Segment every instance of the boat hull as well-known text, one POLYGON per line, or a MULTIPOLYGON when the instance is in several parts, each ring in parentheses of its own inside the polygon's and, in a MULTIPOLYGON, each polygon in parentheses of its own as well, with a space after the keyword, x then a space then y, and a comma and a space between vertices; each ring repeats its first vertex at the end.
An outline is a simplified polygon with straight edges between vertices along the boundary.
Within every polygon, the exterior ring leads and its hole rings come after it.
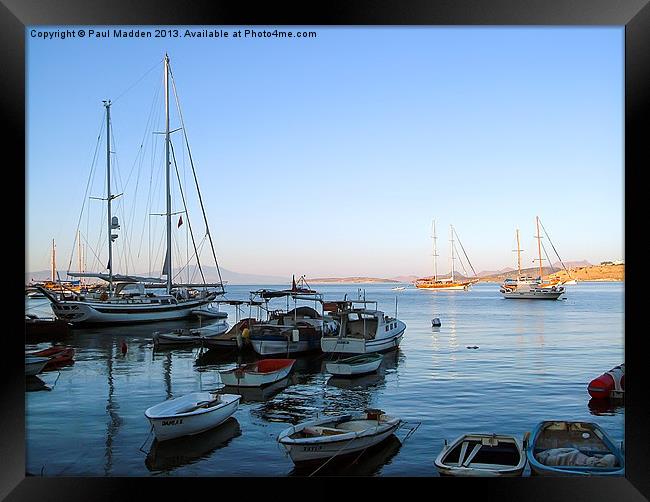
POLYGON ((469 477, 517 477, 522 475, 527 462, 527 458, 522 443, 516 438, 512 436, 485 434, 464 434, 443 449, 435 459, 434 464, 439 473, 444 476, 469 477), (472 446, 482 444, 476 453, 485 449, 483 458, 472 455, 473 451, 472 446), (509 464, 502 464, 492 459, 501 454, 502 462, 505 456, 510 460, 517 459, 509 464), (461 448, 461 452, 458 458, 454 458, 454 461, 449 461, 451 454, 461 448), (467 442, 469 447, 465 447, 463 452, 463 442, 467 442), (485 462, 486 457, 492 457, 490 462, 485 462), (475 458, 484 462, 471 462, 475 458), (465 462, 469 458, 469 462, 465 462))
POLYGON ((151 424, 157 440, 164 441, 184 436, 198 434, 218 426, 225 421, 237 410, 241 395, 223 394, 224 402, 212 408, 185 413, 172 414, 157 413, 156 409, 165 404, 172 404, 174 400, 182 404, 186 401, 190 402, 189 396, 200 396, 193 399, 200 400, 202 395, 207 395, 211 393, 196 393, 167 401, 146 410, 145 415, 151 424))
POLYGON ((201 328, 191 329, 188 334, 185 329, 179 332, 159 333, 155 333, 153 338, 155 345, 193 345, 208 344, 210 338, 221 335, 227 331, 229 327, 228 323, 224 322, 219 322, 212 325, 201 328))
POLYGON ((279 370, 265 373, 257 372, 233 370, 224 372, 220 372, 221 379, 223 384, 234 387, 260 387, 271 384, 286 378, 291 371, 295 360, 292 361, 279 370))
POLYGON ((390 336, 377 339, 366 340, 361 338, 349 337, 323 337, 321 340, 321 348, 323 352, 330 353, 338 353, 359 354, 383 352, 397 348, 403 336, 406 326, 403 322, 399 321, 400 325, 390 336))
POLYGON ((49 358, 45 357, 35 357, 25 356, 25 376, 34 376, 41 372, 49 362, 49 358))
POLYGON ((373 373, 377 370, 383 361, 383 357, 379 357, 374 360, 356 364, 352 362, 345 362, 345 360, 326 363, 326 370, 336 376, 358 376, 373 373))
POLYGON ((556 300, 566 292, 562 291, 552 291, 548 290, 536 291, 507 291, 502 289, 501 292, 504 298, 509 299, 527 299, 550 300, 556 300))
POLYGON ((179 304, 164 305, 151 303, 133 304, 134 303, 69 301, 51 304, 52 311, 58 318, 76 325, 127 324, 166 321, 180 319, 193 316, 192 311, 201 306, 210 303, 211 298, 187 301, 179 304))
POLYGON ((251 339, 250 342, 253 349, 256 353, 263 356, 280 355, 300 353, 308 352, 320 349, 320 340, 316 339, 312 340, 301 340, 296 342, 285 339, 280 339, 276 340, 272 339, 251 339))
POLYGON ((385 441, 397 430, 401 423, 400 419, 393 419, 367 431, 346 433, 335 436, 326 436, 313 439, 300 439, 296 440, 289 437, 298 427, 302 428, 331 420, 331 418, 326 418, 309 422, 287 429, 279 435, 278 440, 285 449, 294 463, 301 464, 317 461, 321 461, 335 456, 340 457, 359 452, 385 441))

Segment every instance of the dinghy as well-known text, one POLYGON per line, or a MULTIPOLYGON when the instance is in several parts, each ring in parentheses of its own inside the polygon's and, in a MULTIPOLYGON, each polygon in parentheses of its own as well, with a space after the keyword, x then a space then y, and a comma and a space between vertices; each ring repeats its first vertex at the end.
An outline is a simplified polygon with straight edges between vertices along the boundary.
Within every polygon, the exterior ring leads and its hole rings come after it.
POLYGON ((370 353, 368 354, 363 354, 326 363, 326 368, 328 372, 338 376, 352 376, 368 374, 376 371, 382 363, 383 357, 381 354, 375 353, 370 353))
POLYGON ((587 389, 591 397, 595 399, 623 399, 625 391, 625 364, 621 364, 604 373, 590 382, 587 389))
POLYGON ((433 318, 431 322, 432 322, 432 327, 441 327, 441 323, 440 319, 436 317, 437 318, 433 318))
POLYGON ((233 394, 219 394, 212 392, 195 392, 173 399, 165 401, 149 408, 145 411, 145 415, 151 424, 157 440, 162 441, 184 436, 197 434, 210 429, 219 425, 227 419, 237 410, 239 402, 241 396, 233 394))
POLYGON ((158 346, 163 345, 198 345, 209 342, 213 338, 227 332, 229 325, 224 321, 220 321, 200 328, 182 329, 177 329, 171 332, 164 333, 154 332, 153 337, 154 345, 158 346))
POLYGON ((588 422, 552 421, 544 421, 539 424, 533 432, 529 443, 526 449, 526 453, 532 474, 541 475, 547 475, 590 476, 594 475, 613 476, 624 476, 624 458, 621 452, 603 430, 597 424, 588 422))
POLYGON ((48 361, 43 369, 54 369, 66 365, 70 365, 74 363, 74 355, 75 353, 74 348, 63 346, 53 346, 48 348, 36 351, 27 352, 26 355, 32 357, 41 357, 48 358, 48 361))
POLYGON ((229 386, 246 387, 259 387, 271 384, 287 377, 291 370, 296 360, 294 359, 264 359, 259 361, 241 366, 231 370, 220 372, 222 383, 229 386))
POLYGON ((36 375, 42 371, 50 359, 47 357, 39 357, 25 355, 25 376, 32 376, 36 375))
POLYGON ((226 319, 228 316, 227 312, 221 311, 217 308, 210 305, 207 305, 191 310, 191 314, 201 318, 226 319))
POLYGON ((278 437, 278 441, 286 450, 294 463, 321 461, 335 456, 339 457, 361 451, 380 443, 389 437, 397 430, 401 423, 400 419, 385 415, 382 410, 367 410, 362 413, 326 417, 298 424, 283 431, 278 437))
POLYGON ((508 477, 521 476, 526 464, 526 456, 522 442, 513 436, 492 434, 463 434, 450 444, 446 444, 433 463, 441 475, 458 476, 503 476, 508 477))

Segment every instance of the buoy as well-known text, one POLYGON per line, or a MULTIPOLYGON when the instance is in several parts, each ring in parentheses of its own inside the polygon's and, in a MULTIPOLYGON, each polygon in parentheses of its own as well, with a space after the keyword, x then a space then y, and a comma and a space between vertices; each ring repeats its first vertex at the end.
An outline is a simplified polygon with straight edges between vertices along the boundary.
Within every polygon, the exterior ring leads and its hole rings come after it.
POLYGON ((624 397, 625 383, 625 365, 621 364, 604 373, 590 382, 587 389, 592 398, 597 399, 620 399, 624 397))
POLYGON ((123 341, 122 340, 121 349, 122 354, 126 354, 127 352, 127 344, 123 341))

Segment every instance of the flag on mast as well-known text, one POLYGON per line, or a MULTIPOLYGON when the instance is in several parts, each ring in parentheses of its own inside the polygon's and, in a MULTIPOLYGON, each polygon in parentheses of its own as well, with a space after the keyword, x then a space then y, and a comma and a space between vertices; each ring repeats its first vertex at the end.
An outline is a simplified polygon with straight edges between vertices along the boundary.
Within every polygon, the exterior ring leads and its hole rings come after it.
POLYGON ((183 224, 182 215, 181 216, 180 214, 178 223, 177 228, 178 228, 183 224))

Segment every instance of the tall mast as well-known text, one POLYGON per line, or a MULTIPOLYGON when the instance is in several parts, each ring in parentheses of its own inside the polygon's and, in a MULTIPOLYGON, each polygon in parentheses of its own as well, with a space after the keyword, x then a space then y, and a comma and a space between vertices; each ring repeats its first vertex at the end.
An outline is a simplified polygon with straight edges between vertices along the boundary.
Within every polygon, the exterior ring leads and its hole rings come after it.
POLYGON ((109 282, 109 294, 112 290, 113 273, 112 262, 112 218, 111 205, 112 201, 110 177, 111 170, 110 169, 110 111, 111 101, 109 100, 103 101, 106 111, 106 126, 107 134, 106 147, 107 169, 107 211, 108 219, 107 217, 108 229, 108 260, 109 282))
POLYGON ((55 241, 56 240, 52 239, 52 248, 51 269, 51 282, 55 282, 56 280, 56 270, 55 245, 55 241))
POLYGON ((519 230, 517 227, 516 231, 517 245, 517 249, 518 269, 518 277, 521 277, 521 254, 520 245, 519 234, 519 230))
POLYGON ((451 240, 450 238, 451 244, 451 282, 454 282, 454 259, 455 261, 454 252, 454 248, 453 229, 453 225, 450 225, 450 234, 451 240))
POLYGON ((78 255, 78 270, 80 273, 83 272, 82 267, 82 263, 81 246, 80 235, 80 231, 78 230, 77 240, 78 244, 78 251, 77 249, 78 255))
POLYGON ((539 271, 540 281, 542 278, 542 266, 541 245, 541 237, 539 227, 539 218, 540 217, 536 216, 537 232, 538 245, 539 261, 539 271))
POLYGON ((433 233, 432 231, 433 251, 433 259, 434 277, 434 281, 437 281, 437 261, 436 240, 437 240, 435 228, 435 220, 432 220, 432 225, 433 233))
POLYGON ((169 157, 170 153, 169 144, 170 139, 169 116, 169 57, 165 53, 164 64, 165 106, 166 119, 165 142, 165 156, 166 186, 166 206, 167 228, 167 248, 165 269, 167 272, 167 285, 166 287, 168 295, 172 290, 171 247, 171 204, 170 181, 170 161, 169 157))

